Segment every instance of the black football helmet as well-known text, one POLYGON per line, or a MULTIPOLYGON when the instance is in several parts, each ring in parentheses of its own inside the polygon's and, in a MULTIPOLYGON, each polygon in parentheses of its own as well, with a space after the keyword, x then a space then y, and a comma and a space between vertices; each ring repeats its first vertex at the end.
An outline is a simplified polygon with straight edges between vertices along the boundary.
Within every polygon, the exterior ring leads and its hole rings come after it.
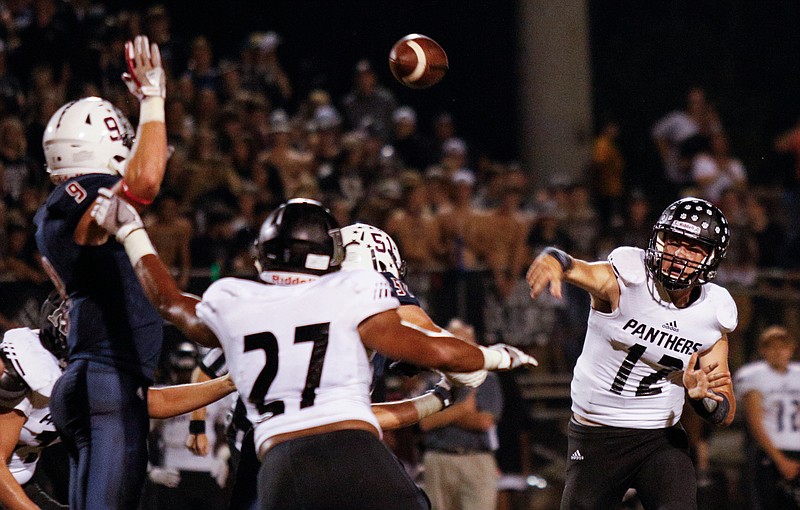
POLYGON ((704 199, 689 197, 674 202, 664 210, 654 226, 646 256, 646 265, 652 276, 668 290, 678 290, 709 282, 716 276, 717 268, 725 256, 729 245, 730 231, 728 223, 720 209, 704 199), (696 262, 664 253, 665 237, 669 234, 683 237, 706 247, 708 255, 702 262, 696 262), (679 274, 674 274, 671 270, 675 264, 683 268, 679 274), (690 274, 686 274, 688 268, 695 269, 690 274))
POLYGON ((302 273, 313 275, 321 275, 339 270, 345 255, 338 223, 328 210, 321 203, 309 199, 297 198, 288 201, 280 206, 269 215, 262 225, 255 244, 256 256, 256 266, 263 280, 269 281, 263 273, 268 271, 302 273))
POLYGON ((66 360, 68 352, 67 337, 69 329, 68 300, 63 299, 59 292, 54 289, 48 296, 41 306, 39 319, 40 323, 39 333, 40 341, 45 348, 61 361, 66 360))

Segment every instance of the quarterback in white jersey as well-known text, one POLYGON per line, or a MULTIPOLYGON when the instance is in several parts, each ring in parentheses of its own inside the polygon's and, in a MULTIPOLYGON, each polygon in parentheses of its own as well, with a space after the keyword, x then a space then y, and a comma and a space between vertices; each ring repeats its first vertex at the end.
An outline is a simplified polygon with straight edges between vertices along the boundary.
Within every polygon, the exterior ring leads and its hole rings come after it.
POLYGON ((750 508, 757 509, 788 508, 800 508, 800 363, 791 359, 798 344, 785 327, 771 326, 760 334, 758 345, 762 359, 745 364, 735 373, 735 380, 748 431, 747 453, 745 467, 747 476, 743 477, 748 488, 750 508))
POLYGON ((533 358, 510 346, 478 347, 441 331, 432 331, 403 320, 397 311, 400 302, 392 295, 387 280, 371 269, 338 273, 345 253, 336 219, 319 202, 294 198, 273 211, 262 225, 256 244, 256 263, 262 283, 235 279, 220 279, 208 289, 201 300, 181 293, 153 249, 136 211, 110 192, 93 213, 96 220, 124 246, 148 297, 162 314, 189 338, 210 347, 222 345, 232 375, 255 429, 256 448, 262 461, 258 482, 260 509, 314 508, 395 509, 429 508, 429 503, 380 439, 380 426, 370 408, 369 388, 371 379, 367 348, 421 366, 453 372, 470 372, 535 366, 533 358))
POLYGON ((736 326, 736 306, 726 290, 711 283, 699 287, 700 296, 692 306, 680 309, 671 302, 652 298, 658 295, 657 282, 647 275, 644 250, 622 246, 614 250, 608 258, 621 288, 616 312, 606 313, 592 308, 589 315, 587 333, 582 354, 577 361, 571 386, 572 408, 575 413, 601 425, 645 429, 672 427, 680 420, 685 398, 685 390, 679 380, 667 377, 687 366, 691 355, 709 351, 722 337, 736 326))
POLYGON ((655 225, 648 250, 626 247, 614 249, 606 261, 591 263, 576 259, 556 248, 546 248, 529 267, 527 278, 534 299, 548 287, 554 296, 560 297, 562 280, 588 291, 593 299, 583 351, 576 364, 571 389, 573 418, 570 423, 566 484, 561 508, 611 508, 618 504, 629 487, 635 488, 646 508, 696 508, 696 483, 685 434, 678 424, 686 397, 700 416, 717 425, 726 426, 734 419, 735 403, 729 370, 727 334, 737 325, 737 309, 728 291, 710 282, 726 252, 730 237, 728 225, 721 211, 707 201, 690 197, 676 201, 666 208, 655 225))

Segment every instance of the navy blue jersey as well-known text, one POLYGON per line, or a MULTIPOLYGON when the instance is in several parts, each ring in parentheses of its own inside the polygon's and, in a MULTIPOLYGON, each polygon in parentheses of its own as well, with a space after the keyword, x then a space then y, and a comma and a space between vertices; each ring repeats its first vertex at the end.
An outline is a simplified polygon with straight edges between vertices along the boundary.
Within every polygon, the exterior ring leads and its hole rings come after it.
POLYGON ((104 174, 88 174, 71 179, 60 185, 53 191, 35 216, 37 247, 63 284, 70 299, 70 325, 68 339, 69 361, 84 359, 111 365, 152 382, 161 349, 163 335, 161 318, 146 296, 138 281, 123 246, 113 239, 99 246, 80 246, 73 240, 74 232, 82 216, 94 201, 101 187, 112 188, 120 177, 104 174))
MULTIPOLYGON (((409 289, 406 283, 402 279, 395 277, 391 272, 380 272, 390 284, 392 291, 392 295, 398 299, 401 305, 414 305, 419 306, 420 304, 418 300, 409 289)), ((386 358, 383 354, 376 352, 373 356, 371 361, 373 369, 372 389, 379 385, 379 381, 384 377, 387 366, 393 361, 386 358)), ((378 395, 374 395, 376 401, 383 399, 378 395)))
POLYGON ((414 305, 419 306, 419 300, 412 294, 407 285, 402 279, 395 277, 391 272, 380 272, 389 283, 392 290, 392 295, 398 299, 401 305, 414 305))

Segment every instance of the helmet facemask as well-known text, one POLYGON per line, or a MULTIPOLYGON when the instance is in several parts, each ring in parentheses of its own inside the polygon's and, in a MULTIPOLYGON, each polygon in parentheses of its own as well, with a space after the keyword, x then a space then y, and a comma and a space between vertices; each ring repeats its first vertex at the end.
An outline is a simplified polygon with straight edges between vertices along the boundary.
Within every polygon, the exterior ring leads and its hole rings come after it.
POLYGON ((668 290, 679 290, 688 288, 693 286, 707 283, 716 276, 716 269, 719 264, 713 245, 686 237, 687 241, 703 247, 707 253, 703 260, 698 262, 666 252, 666 238, 668 234, 662 230, 654 234, 647 252, 647 262, 652 275, 668 290))

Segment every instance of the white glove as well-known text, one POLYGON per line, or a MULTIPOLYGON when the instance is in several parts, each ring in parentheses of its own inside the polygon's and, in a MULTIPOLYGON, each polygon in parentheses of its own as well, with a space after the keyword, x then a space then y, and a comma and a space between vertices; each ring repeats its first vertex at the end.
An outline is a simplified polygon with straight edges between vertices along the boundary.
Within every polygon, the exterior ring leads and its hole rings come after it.
POLYGON ((521 367, 529 368, 538 366, 538 362, 534 357, 527 354, 515 347, 504 344, 497 344, 487 347, 479 346, 483 352, 485 361, 484 365, 484 369, 492 371, 499 370, 509 370, 521 367))
POLYGON ((136 36, 133 41, 127 41, 125 45, 125 56, 128 72, 122 74, 122 78, 131 93, 141 101, 149 97, 166 97, 166 75, 162 66, 159 48, 156 44, 150 44, 147 36, 136 36))
POLYGON ((154 483, 171 488, 175 488, 179 485, 181 480, 179 472, 173 468, 153 467, 148 473, 149 479, 154 483))
POLYGON ((482 384, 488 375, 488 370, 477 370, 479 371, 461 373, 451 372, 445 372, 444 375, 451 384, 455 387, 461 387, 466 386, 472 388, 476 388, 482 384))
POLYGON ((98 197, 92 209, 91 214, 95 221, 110 234, 115 236, 121 244, 133 231, 144 228, 143 222, 135 208, 123 200, 116 194, 107 188, 100 188, 98 197))

